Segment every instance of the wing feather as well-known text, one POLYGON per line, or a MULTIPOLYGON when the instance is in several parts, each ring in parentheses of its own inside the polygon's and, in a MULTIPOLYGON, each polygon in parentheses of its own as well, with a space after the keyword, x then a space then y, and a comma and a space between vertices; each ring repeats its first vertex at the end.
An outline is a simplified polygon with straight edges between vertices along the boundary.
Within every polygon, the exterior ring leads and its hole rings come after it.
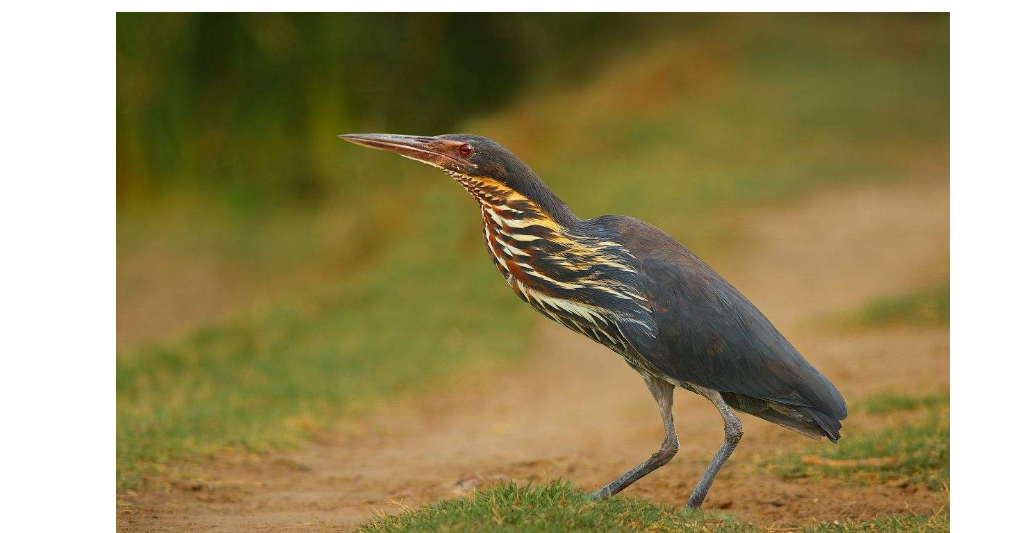
POLYGON ((613 217, 605 222, 616 230, 617 237, 636 259, 641 289, 651 305, 658 332, 654 339, 642 340, 635 337, 643 356, 656 368, 675 380, 689 382, 725 393, 731 393, 795 408, 814 421, 828 435, 837 438, 839 423, 847 414, 845 401, 833 384, 810 364, 757 308, 733 286, 692 253, 662 231, 646 223, 626 217, 613 217))

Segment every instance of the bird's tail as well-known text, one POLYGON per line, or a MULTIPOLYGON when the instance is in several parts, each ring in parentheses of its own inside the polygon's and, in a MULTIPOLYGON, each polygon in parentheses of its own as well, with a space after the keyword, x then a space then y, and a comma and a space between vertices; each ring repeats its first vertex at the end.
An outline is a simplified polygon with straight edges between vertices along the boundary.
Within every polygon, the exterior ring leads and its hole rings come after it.
POLYGON ((837 442, 840 437, 841 421, 814 408, 796 405, 790 405, 756 398, 736 393, 721 392, 722 397, 729 406, 739 411, 770 421, 814 439, 826 438, 833 442, 837 442))

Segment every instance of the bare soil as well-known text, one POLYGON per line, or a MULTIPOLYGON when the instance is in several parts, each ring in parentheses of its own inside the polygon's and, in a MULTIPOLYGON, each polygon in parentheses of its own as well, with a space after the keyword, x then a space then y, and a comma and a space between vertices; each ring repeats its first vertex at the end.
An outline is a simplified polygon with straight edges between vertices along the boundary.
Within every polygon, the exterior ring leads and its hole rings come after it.
MULTIPOLYGON (((656 450, 663 436, 655 405, 639 377, 614 353, 553 324, 545 322, 535 334, 532 358, 511 372, 480 371, 462 376, 453 388, 386 407, 349 430, 325 435, 296 454, 219 456, 204 466, 201 481, 170 484, 163 490, 124 495, 117 514, 119 531, 347 531, 381 514, 395 513, 504 479, 535 480, 560 476, 593 491, 656 450)), ((949 255, 949 185, 944 181, 823 193, 784 208, 762 209, 739 220, 743 245, 715 263, 716 268, 756 303, 807 357, 840 388, 851 404, 844 435, 867 425, 866 417, 853 413, 852 400, 882 391, 925 392, 949 388, 949 329, 900 327, 851 331, 830 326, 826 318, 879 296, 921 288, 947 275, 949 255)), ((899 482, 854 484, 832 479, 785 479, 760 471, 758 458, 811 444, 810 440, 773 425, 744 415, 745 437, 708 496, 705 509, 725 509, 740 519, 769 527, 825 520, 865 519, 892 513, 937 511, 948 505, 948 492, 899 482)), ((710 403, 685 391, 677 391, 675 414, 681 447, 677 459, 626 490, 656 502, 681 505, 722 438, 722 423, 710 403)))

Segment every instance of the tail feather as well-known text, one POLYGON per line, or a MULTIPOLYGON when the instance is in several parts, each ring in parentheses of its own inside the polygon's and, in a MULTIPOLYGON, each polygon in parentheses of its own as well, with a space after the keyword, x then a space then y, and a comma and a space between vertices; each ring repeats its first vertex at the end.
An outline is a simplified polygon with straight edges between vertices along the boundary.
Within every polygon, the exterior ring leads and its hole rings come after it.
POLYGON ((833 443, 838 441, 840 437, 841 422, 836 418, 810 407, 784 404, 760 399, 736 393, 721 392, 721 394, 726 403, 734 409, 772 422, 814 439, 827 438, 833 443))
POLYGON ((840 431, 842 426, 841 421, 823 412, 813 409, 804 407, 800 407, 798 410, 811 417, 817 426, 824 431, 825 435, 831 442, 836 443, 841 438, 840 431))

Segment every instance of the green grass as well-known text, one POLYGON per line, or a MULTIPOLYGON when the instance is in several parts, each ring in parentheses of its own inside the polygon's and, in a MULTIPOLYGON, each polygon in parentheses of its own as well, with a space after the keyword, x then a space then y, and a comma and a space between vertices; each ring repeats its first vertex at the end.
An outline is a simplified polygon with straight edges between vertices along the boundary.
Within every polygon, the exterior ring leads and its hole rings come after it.
POLYGON ((930 325, 947 325, 950 319, 950 289, 949 282, 947 279, 931 287, 912 292, 879 298, 867 304, 860 310, 850 316, 850 323, 855 325, 870 326, 883 326, 895 324, 930 325))
POLYGON ((566 482, 557 480, 545 485, 526 485, 505 484, 461 498, 443 501, 366 525, 360 531, 364 533, 375 532, 400 533, 441 531, 502 532, 608 532, 665 531, 689 532, 714 531, 722 533, 739 533, 756 531, 719 514, 700 512, 680 511, 670 507, 656 505, 642 499, 624 496, 607 500, 593 501, 566 482))
POLYGON ((864 431, 847 428, 844 438, 835 446, 818 446, 795 453, 789 453, 764 461, 765 468, 787 478, 795 478, 811 476, 834 477, 865 483, 893 480, 906 480, 911 483, 924 484, 933 490, 942 489, 950 481, 950 430, 947 395, 906 399, 890 396, 867 399, 863 404, 865 412, 884 413, 884 429, 864 431), (816 464, 806 458, 819 458, 823 461, 850 461, 850 464, 816 464), (893 415, 902 411, 922 408, 922 412, 910 413, 907 417, 893 415), (877 464, 866 464, 874 460, 889 462, 877 464))
POLYGON ((159 472, 161 467, 227 448, 258 451, 297 445, 312 430, 330 426, 332 421, 365 410, 382 399, 432 386, 470 363, 506 364, 526 353, 526 320, 532 318, 485 259, 481 247, 464 250, 457 241, 447 240, 450 214, 457 212, 445 205, 462 199, 445 190, 421 199, 430 214, 401 241, 383 251, 377 264, 336 287, 283 304, 268 312, 205 329, 182 341, 140 349, 117 358, 117 468, 119 488, 135 486, 142 477, 159 472))
POLYGON ((850 520, 836 524, 832 523, 824 523, 808 527, 804 531, 811 533, 862 533, 866 532, 881 533, 933 533, 950 531, 950 516, 947 512, 934 515, 904 515, 883 517, 867 521, 860 521, 850 520))
MULTIPOLYGON (((718 512, 678 510, 672 507, 656 505, 644 499, 622 496, 605 501, 593 501, 566 482, 556 480, 546 485, 526 485, 506 484, 460 498, 448 500, 378 520, 361 528, 360 533, 465 532, 532 532, 539 533, 574 532, 598 532, 757 533, 765 530, 737 522, 727 515, 718 512)), ((890 516, 870 521, 851 521, 837 524, 824 523, 808 526, 803 530, 810 533, 901 532, 924 532, 949 531, 949 519, 947 513, 931 517, 919 515, 890 516)))
POLYGON ((880 415, 903 411, 912 411, 922 409, 931 410, 949 404, 949 395, 945 393, 920 396, 905 395, 896 393, 886 393, 867 397, 857 406, 866 413, 880 415))
MULTIPOLYGON (((352 180, 365 191, 329 200, 322 209, 349 212, 347 231, 335 233, 328 224, 286 222, 255 225, 273 236, 270 245, 252 237, 250 220, 201 240, 188 230, 171 234, 176 247, 162 268, 186 268, 193 250, 246 265, 249 273, 293 271, 295 262, 322 262, 321 272, 340 272, 267 310, 209 326, 181 340, 130 349, 117 355, 117 488, 135 487, 142 479, 223 449, 264 450, 297 446, 308 433, 367 410, 394 395, 411 394, 442 382, 472 363, 503 364, 525 354, 533 314, 508 291, 484 252, 475 205, 442 174, 386 154, 335 143, 345 161, 335 169, 337 179, 352 180)), ((810 20, 740 16, 695 34, 683 34, 643 51, 610 60, 588 84, 533 92, 503 113, 464 124, 461 130, 491 136, 521 156, 583 217, 613 212, 636 215, 664 228, 707 259, 735 240, 726 222, 748 206, 787 201, 813 191, 867 182, 947 175, 948 117, 948 18, 861 18, 869 24, 847 24, 839 31, 816 29, 810 20)), ((146 217, 158 228, 160 213, 137 208, 118 220, 118 255, 149 245, 146 217)), ((295 217, 291 211, 270 205, 265 217, 295 217)))

